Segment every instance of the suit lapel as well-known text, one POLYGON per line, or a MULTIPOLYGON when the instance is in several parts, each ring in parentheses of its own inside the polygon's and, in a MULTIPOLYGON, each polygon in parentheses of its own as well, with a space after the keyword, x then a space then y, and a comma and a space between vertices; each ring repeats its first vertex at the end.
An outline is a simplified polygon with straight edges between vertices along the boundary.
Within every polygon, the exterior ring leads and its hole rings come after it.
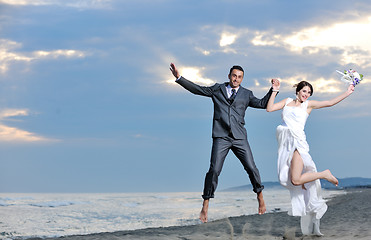
POLYGON ((222 92, 226 100, 228 101, 228 95, 226 90, 226 86, 228 83, 227 82, 225 83, 220 85, 221 89, 222 92))
POLYGON ((237 92, 234 100, 232 104, 230 105, 236 106, 236 102, 242 97, 243 94, 244 96, 244 88, 240 86, 237 92))

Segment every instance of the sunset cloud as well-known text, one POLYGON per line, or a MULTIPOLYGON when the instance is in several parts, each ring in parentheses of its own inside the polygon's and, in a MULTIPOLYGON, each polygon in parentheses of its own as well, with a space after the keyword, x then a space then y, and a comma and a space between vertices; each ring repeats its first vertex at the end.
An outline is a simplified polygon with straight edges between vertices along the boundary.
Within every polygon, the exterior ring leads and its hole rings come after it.
MULTIPOLYGON (((215 81, 212 80, 204 77, 202 75, 202 70, 201 68, 193 67, 180 67, 179 70, 180 74, 186 78, 192 80, 193 82, 203 86, 209 86, 215 84, 215 81)), ((175 83, 175 82, 173 78, 172 79, 166 82, 172 84, 175 83)))
POLYGON ((23 52, 19 49, 22 49, 22 44, 17 42, 6 39, 0 39, 0 72, 3 73, 7 72, 11 64, 15 64, 17 62, 25 62, 27 63, 35 60, 50 59, 55 59, 63 57, 66 58, 84 58, 87 54, 83 51, 71 49, 46 50, 40 50, 29 52, 23 52))
POLYGON ((34 142, 49 141, 53 141, 50 139, 48 139, 31 132, 14 127, 11 127, 4 124, 3 121, 7 120, 11 120, 12 117, 27 116, 29 115, 29 110, 25 109, 7 109, 0 111, 0 142, 11 142, 15 143, 34 142))

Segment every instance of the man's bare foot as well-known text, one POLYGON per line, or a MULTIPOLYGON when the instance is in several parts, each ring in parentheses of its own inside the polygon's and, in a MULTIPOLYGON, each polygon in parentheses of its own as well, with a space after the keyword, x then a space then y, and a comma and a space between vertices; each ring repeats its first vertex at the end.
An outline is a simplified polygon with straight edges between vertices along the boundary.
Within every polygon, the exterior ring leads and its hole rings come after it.
POLYGON ((208 219, 208 213, 209 199, 205 199, 203 202, 203 206, 201 210, 199 220, 200 218, 201 222, 206 223, 208 219))
POLYGON ((328 170, 323 171, 325 175, 325 179, 330 182, 334 184, 336 186, 338 186, 338 179, 337 181, 336 177, 334 177, 330 171, 331 170, 326 169, 328 170))
POLYGON ((264 201, 262 192, 258 192, 260 193, 257 193, 257 198, 259 206, 258 211, 259 215, 264 214, 266 211, 266 206, 264 201))

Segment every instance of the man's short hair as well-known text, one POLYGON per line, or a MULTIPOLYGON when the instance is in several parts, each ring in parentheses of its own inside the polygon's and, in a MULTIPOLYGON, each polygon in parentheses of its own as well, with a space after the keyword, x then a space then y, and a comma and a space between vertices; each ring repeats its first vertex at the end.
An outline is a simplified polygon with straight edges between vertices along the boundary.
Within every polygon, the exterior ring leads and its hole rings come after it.
POLYGON ((238 65, 234 65, 230 70, 229 75, 231 74, 234 69, 236 69, 243 72, 244 74, 244 71, 242 67, 238 65))

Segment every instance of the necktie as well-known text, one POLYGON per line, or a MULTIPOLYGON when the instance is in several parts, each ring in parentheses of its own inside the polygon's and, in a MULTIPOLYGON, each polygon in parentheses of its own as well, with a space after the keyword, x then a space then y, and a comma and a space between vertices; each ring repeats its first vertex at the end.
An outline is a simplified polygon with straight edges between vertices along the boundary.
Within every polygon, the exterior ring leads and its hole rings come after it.
POLYGON ((229 99, 229 102, 232 103, 233 103, 234 100, 236 96, 236 90, 234 89, 232 89, 232 93, 229 99))

